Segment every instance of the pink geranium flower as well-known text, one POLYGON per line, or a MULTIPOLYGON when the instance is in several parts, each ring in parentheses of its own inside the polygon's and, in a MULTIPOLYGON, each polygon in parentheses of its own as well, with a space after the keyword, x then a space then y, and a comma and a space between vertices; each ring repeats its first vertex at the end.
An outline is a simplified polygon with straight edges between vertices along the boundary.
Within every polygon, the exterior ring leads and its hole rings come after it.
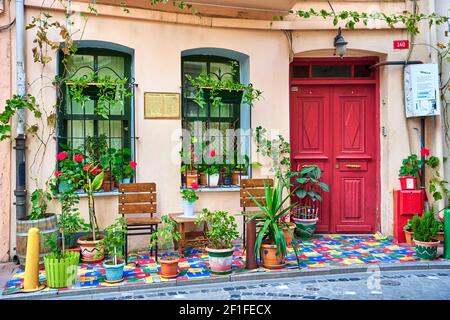
POLYGON ((55 174, 56 177, 58 177, 62 175, 63 174, 62 171, 56 171, 55 174))
POLYGON ((421 151, 421 155, 422 157, 429 156, 430 154, 430 150, 426 148, 422 148, 421 151))
POLYGON ((138 164, 134 161, 130 161, 129 163, 130 167, 133 167, 131 168, 136 169, 137 165, 138 164))
POLYGON ((59 153, 58 152, 57 159, 59 161, 61 161, 67 158, 68 155, 67 152, 63 151, 59 153))
POLYGON ((194 182, 191 184, 191 188, 195 190, 198 190, 199 188, 199 186, 197 182, 194 182))
POLYGON ((216 154, 215 150, 210 150, 210 157, 215 157, 216 155, 216 154))
POLYGON ((84 158, 84 156, 80 154, 76 154, 74 157, 74 161, 80 163, 84 158))

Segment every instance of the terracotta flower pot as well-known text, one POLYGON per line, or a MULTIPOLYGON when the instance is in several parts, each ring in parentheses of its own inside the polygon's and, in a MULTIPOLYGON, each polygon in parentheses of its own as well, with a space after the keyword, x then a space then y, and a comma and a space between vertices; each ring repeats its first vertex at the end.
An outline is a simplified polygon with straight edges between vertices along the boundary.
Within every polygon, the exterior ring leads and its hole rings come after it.
POLYGON ((179 258, 174 256, 171 256, 167 257, 163 257, 159 258, 159 262, 161 267, 161 277, 166 278, 174 278, 178 276, 178 268, 179 258))
POLYGON ((208 185, 207 184, 207 177, 205 173, 200 173, 199 180, 199 185, 204 186, 208 185))
POLYGON ((411 246, 415 246, 415 244, 413 240, 413 234, 415 234, 411 231, 404 230, 406 241, 407 244, 411 246))
POLYGON ((416 248, 416 255, 422 260, 435 260, 437 255, 437 249, 439 245, 439 241, 428 242, 424 242, 413 239, 416 245, 415 250, 416 248))
MULTIPOLYGON (((286 241, 286 242, 288 245, 292 243, 293 240, 291 235, 286 228, 284 229, 283 230, 284 234, 286 241)), ((285 222, 288 224, 289 228, 294 235, 294 233, 296 227, 295 223, 289 222, 285 222)))
POLYGON ((186 186, 189 188, 193 183, 197 183, 198 185, 198 175, 197 171, 188 171, 186 177, 186 186))
POLYGON ((216 274, 228 274, 232 272, 232 260, 234 248, 224 249, 214 249, 206 247, 206 251, 208 252, 209 258, 210 269, 211 273, 216 274))
POLYGON ((97 248, 97 244, 105 237, 101 235, 100 234, 95 241, 92 240, 90 236, 86 236, 80 237, 77 241, 80 247, 81 253, 81 260, 82 262, 93 263, 102 261, 104 258, 104 252, 103 248, 97 248))
POLYGON ((273 244, 262 244, 261 247, 261 251, 262 261, 263 267, 270 269, 282 268, 285 264, 284 257, 281 256, 277 251, 277 246, 273 244))

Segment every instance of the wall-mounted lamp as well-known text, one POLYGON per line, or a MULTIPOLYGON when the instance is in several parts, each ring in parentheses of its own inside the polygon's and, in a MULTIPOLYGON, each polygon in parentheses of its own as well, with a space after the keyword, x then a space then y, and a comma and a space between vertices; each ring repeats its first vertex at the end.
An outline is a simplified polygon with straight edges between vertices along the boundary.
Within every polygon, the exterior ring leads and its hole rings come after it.
POLYGON ((342 33, 341 27, 339 27, 337 36, 334 39, 335 55, 337 55, 341 57, 342 58, 346 51, 346 45, 349 43, 345 41, 345 40, 341 33, 342 33))

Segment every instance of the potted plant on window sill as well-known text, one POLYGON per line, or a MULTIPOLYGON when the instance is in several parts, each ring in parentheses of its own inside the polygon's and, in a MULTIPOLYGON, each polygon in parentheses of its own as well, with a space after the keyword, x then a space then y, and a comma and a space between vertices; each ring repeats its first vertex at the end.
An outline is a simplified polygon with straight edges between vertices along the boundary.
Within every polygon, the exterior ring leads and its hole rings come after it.
POLYGON ((422 162, 416 154, 411 154, 406 158, 402 160, 402 164, 399 171, 399 179, 401 187, 401 190, 410 190, 417 189, 417 178, 419 173, 421 169, 422 162))
POLYGON ((297 226, 296 233, 299 237, 308 239, 313 236, 318 219, 318 211, 319 209, 318 202, 322 201, 322 197, 320 192, 329 192, 329 188, 327 184, 321 181, 322 173, 321 169, 317 165, 305 166, 298 174, 298 176, 295 181, 299 184, 295 188, 295 194, 303 205, 297 207, 293 213, 292 219, 297 226))
POLYGON ((439 230, 439 221, 435 218, 432 210, 428 210, 430 211, 425 212, 422 217, 415 215, 412 221, 412 229, 414 233, 414 240, 415 244, 416 254, 421 260, 432 260, 436 259, 437 252, 437 248, 440 242, 436 240, 436 236, 439 230))
MULTIPOLYGON (((274 187, 269 185, 264 186, 264 195, 265 201, 259 201, 249 193, 249 197, 253 200, 260 210, 255 212, 244 213, 248 218, 247 223, 255 219, 259 219, 263 225, 258 232, 256 236, 255 247, 255 255, 256 259, 262 258, 262 266, 269 269, 274 269, 283 267, 285 263, 285 259, 287 251, 287 242, 284 236, 284 230, 290 233, 291 237, 295 238, 288 225, 284 222, 285 218, 297 204, 285 205, 290 198, 294 191, 284 196, 285 185, 280 179, 274 187)), ((296 242, 292 242, 294 251, 297 259, 299 268, 300 266, 298 247, 296 242)))
POLYGON ((233 180, 233 166, 231 165, 224 165, 222 170, 222 179, 223 185, 228 186, 229 186, 232 184, 233 180))
POLYGON ((216 187, 219 185, 220 171, 218 165, 212 164, 206 169, 206 171, 209 184, 210 187, 216 187))
POLYGON ((178 271, 179 255, 174 253, 170 254, 169 252, 174 243, 179 241, 181 239, 181 235, 178 229, 177 223, 173 220, 167 215, 161 216, 161 224, 158 228, 158 231, 152 234, 150 238, 150 249, 157 244, 164 252, 164 249, 167 253, 159 257, 158 261, 160 264, 160 269, 161 277, 166 278, 176 278, 178 275, 178 271))
POLYGON ((198 197, 195 191, 199 188, 198 184, 194 183, 193 183, 190 187, 182 190, 183 208, 183 215, 186 217, 194 217, 195 213, 195 203, 198 199, 198 197))
POLYGON ((208 244, 205 250, 208 251, 210 268, 211 273, 223 275, 224 274, 228 274, 232 272, 232 260, 234 248, 231 242, 239 236, 239 235, 235 218, 227 212, 223 211, 209 211, 208 209, 204 208, 196 222, 197 224, 204 223, 208 226, 208 230, 206 234, 208 244))
POLYGON ((97 243, 98 255, 102 255, 104 251, 111 258, 103 262, 103 266, 105 270, 107 282, 115 283, 123 280, 123 277, 125 262, 123 254, 123 247, 125 243, 126 229, 126 221, 124 217, 121 217, 116 219, 114 223, 105 229, 105 236, 101 241, 97 243))

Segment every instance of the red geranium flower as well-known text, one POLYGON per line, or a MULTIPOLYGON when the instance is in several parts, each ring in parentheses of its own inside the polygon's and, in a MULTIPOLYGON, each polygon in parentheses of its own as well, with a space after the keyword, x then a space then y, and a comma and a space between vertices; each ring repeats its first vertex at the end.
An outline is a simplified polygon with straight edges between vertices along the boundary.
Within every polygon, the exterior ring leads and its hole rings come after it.
POLYGON ((191 188, 195 190, 198 190, 199 188, 199 186, 197 182, 194 182, 191 184, 191 188))
POLYGON ((83 168, 83 170, 89 172, 91 169, 91 165, 89 164, 85 164, 83 168))
POLYGON ((134 161, 130 161, 129 163, 130 167, 133 167, 131 168, 136 169, 137 165, 138 164, 134 161))
POLYGON ((80 163, 84 158, 84 156, 80 154, 76 154, 74 157, 74 161, 80 163))
POLYGON ((98 167, 97 166, 94 170, 93 169, 91 173, 94 175, 97 175, 99 172, 100 171, 98 167))
POLYGON ((430 150, 426 148, 422 148, 421 151, 421 155, 422 157, 429 156, 430 154, 430 150))
POLYGON ((215 157, 216 155, 216 154, 215 150, 210 150, 210 157, 215 157))
POLYGON ((62 175, 63 174, 62 171, 56 171, 55 174, 56 177, 58 177, 62 175))
POLYGON ((68 154, 67 156, 67 152, 63 151, 59 153, 58 152, 57 159, 59 161, 61 161, 67 158, 68 154))

